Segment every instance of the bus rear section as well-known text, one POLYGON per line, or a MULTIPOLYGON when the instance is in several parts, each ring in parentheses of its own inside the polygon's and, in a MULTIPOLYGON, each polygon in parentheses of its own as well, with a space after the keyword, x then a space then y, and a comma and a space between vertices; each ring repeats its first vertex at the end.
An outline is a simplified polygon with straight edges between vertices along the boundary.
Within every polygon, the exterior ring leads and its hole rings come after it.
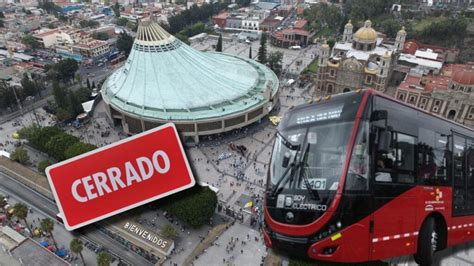
POLYGON ((287 112, 279 125, 269 168, 265 201, 263 232, 266 245, 290 254, 321 260, 344 262, 361 262, 413 254, 419 264, 430 265, 434 252, 449 246, 473 239, 474 189, 474 177, 471 173, 474 168, 474 152, 471 158, 473 132, 469 129, 403 104, 369 90, 343 94, 297 107, 287 112))

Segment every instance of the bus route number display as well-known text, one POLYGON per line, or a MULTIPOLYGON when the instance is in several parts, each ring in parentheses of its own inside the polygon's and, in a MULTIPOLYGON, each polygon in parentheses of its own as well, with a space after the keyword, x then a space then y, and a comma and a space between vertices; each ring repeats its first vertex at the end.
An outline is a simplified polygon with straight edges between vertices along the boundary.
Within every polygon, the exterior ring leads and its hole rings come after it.
POLYGON ((73 230, 172 194, 194 186, 195 180, 186 157, 174 124, 170 123, 156 128, 53 165, 46 169, 48 180, 65 226, 67 230, 73 230))
POLYGON ((343 110, 343 104, 338 106, 328 108, 312 109, 307 111, 303 111, 296 114, 295 120, 298 125, 310 123, 315 122, 335 119, 339 119, 343 110))

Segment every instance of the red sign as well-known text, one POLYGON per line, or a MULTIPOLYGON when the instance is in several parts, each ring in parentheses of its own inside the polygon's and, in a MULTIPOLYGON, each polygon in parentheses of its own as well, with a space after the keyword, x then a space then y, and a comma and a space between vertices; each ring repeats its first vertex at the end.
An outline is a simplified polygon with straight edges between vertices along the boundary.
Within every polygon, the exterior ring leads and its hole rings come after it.
POLYGON ((46 169, 47 177, 67 230, 73 230, 122 212, 194 186, 195 181, 187 160, 174 124, 170 123, 148 131, 56 164, 46 169))

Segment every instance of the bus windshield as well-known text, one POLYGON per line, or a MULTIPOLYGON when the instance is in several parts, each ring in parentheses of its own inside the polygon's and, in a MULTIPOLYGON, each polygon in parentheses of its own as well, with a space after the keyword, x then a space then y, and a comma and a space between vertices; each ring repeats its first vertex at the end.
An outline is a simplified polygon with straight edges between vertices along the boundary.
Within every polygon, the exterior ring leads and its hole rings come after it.
POLYGON ((270 171, 270 185, 282 187, 278 190, 279 194, 284 189, 311 191, 309 190, 323 191, 336 191, 339 184, 339 180, 345 160, 347 148, 351 131, 353 126, 353 122, 335 122, 298 128, 280 132, 275 143, 270 171), (294 167, 288 174, 284 175, 288 167, 294 167), (298 150, 291 147, 291 145, 300 147, 298 150), (281 181, 282 177, 286 180, 281 181))

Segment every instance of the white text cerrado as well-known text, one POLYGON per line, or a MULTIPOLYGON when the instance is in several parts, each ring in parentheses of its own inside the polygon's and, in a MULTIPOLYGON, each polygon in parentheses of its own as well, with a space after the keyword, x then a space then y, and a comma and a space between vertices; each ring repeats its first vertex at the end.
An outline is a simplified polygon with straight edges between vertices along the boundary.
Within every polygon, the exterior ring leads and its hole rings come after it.
POLYGON ((145 157, 140 157, 133 161, 128 161, 123 165, 124 172, 118 167, 111 167, 102 172, 97 172, 76 180, 72 183, 71 190, 74 199, 80 202, 86 202, 93 199, 118 190, 146 180, 152 177, 156 172, 159 174, 164 174, 168 172, 170 168, 170 161, 168 156, 162 149, 154 152, 151 158, 145 157), (84 188, 85 194, 79 193, 78 188, 82 186, 84 188))

